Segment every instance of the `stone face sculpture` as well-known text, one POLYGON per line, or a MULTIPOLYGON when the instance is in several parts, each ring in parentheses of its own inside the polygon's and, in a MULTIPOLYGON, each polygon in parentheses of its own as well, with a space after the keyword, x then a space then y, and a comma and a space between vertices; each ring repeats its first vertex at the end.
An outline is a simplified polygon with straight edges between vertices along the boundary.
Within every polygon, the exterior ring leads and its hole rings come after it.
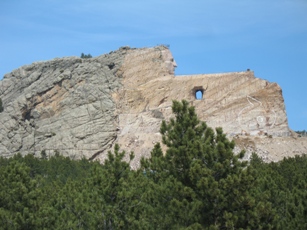
POLYGON ((174 70, 177 65, 169 49, 163 46, 151 48, 135 49, 123 47, 116 51, 95 58, 85 59, 74 57, 55 59, 50 61, 34 63, 20 68, 6 75, 0 83, 0 98, 2 99, 4 111, 0 115, 0 155, 5 156, 10 156, 18 152, 39 154, 42 150, 46 150, 47 154, 53 154, 55 150, 63 154, 78 158, 84 156, 90 159, 99 159, 103 161, 107 151, 117 142, 124 149, 135 152, 136 158, 133 164, 136 168, 141 156, 148 156, 155 142, 161 141, 159 130, 162 119, 169 119, 172 115, 171 110, 172 100, 180 100, 184 99, 194 105, 200 118, 208 123, 212 127, 222 127, 230 138, 239 136, 253 138, 254 146, 260 146, 260 150, 264 152, 259 141, 255 141, 255 137, 264 139, 268 136, 278 137, 291 136, 291 131, 288 127, 287 118, 281 88, 276 84, 255 77, 253 71, 185 76, 174 76, 174 70), (202 92, 202 99, 196 99, 196 91, 202 92))
POLYGON ((164 61, 166 65, 167 70, 168 68, 168 72, 170 75, 174 75, 175 69, 177 66, 177 64, 174 59, 172 55, 168 49, 167 50, 163 50, 161 51, 162 57, 162 58, 164 61))

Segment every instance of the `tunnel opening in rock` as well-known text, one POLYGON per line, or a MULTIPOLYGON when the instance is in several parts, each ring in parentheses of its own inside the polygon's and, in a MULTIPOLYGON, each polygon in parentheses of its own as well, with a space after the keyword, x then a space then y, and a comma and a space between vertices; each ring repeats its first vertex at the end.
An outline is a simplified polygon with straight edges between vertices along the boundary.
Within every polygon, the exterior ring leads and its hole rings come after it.
POLYGON ((196 100, 202 100, 203 96, 203 91, 202 90, 198 90, 195 92, 195 96, 196 100))
POLYGON ((202 100, 204 97, 204 91, 205 91, 202 86, 196 86, 198 87, 194 87, 193 90, 194 98, 197 100, 202 100))

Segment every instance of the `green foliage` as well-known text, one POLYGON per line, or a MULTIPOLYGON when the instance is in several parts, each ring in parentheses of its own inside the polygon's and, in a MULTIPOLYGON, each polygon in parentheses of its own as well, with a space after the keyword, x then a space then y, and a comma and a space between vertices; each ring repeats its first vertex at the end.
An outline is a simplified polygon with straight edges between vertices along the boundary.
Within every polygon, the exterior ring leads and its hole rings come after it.
MULTIPOLYGON (((215 132, 204 123, 197 118, 194 107, 190 107, 187 101, 178 102, 174 100, 172 109, 175 116, 169 122, 163 121, 160 130, 163 142, 168 148, 163 155, 160 145, 157 144, 151 154, 151 158, 147 159, 142 159, 142 168, 146 173, 159 187, 168 196, 164 198, 163 203, 168 216, 173 216, 173 219, 177 219, 176 223, 172 222, 169 228, 174 229, 201 226, 205 228, 216 229, 241 228, 245 229, 249 228, 254 229, 262 225, 265 228, 270 228, 274 215, 270 203, 260 197, 253 189, 256 184, 256 172, 250 168, 246 168, 247 163, 241 160, 244 155, 244 151, 237 155, 233 154, 234 142, 229 141, 226 137, 221 128, 217 128, 215 132)), ((167 222, 166 219, 161 222, 167 222)))
POLYGON ((4 229, 31 229, 34 227, 36 218, 35 215, 39 210, 39 204, 38 200, 39 190, 35 188, 38 186, 37 180, 31 178, 29 174, 30 170, 24 163, 20 163, 16 161, 12 161, 6 167, 1 169, 0 178, 0 215, 1 227, 4 229))
POLYGON ((18 154, 11 158, 0 158, 0 229, 307 229, 307 156, 288 158, 276 163, 265 163, 254 153, 249 164, 242 160, 244 151, 237 155, 233 153, 234 143, 227 139, 221 128, 212 129, 198 119, 194 109, 185 101, 180 102, 174 101, 172 107, 175 117, 169 121, 163 121, 161 125, 162 142, 166 147, 166 152, 162 151, 161 143, 156 143, 149 158, 142 158, 139 170, 130 170, 130 163, 134 158, 134 154, 130 152, 129 156, 116 145, 113 152, 109 152, 104 164, 89 161, 85 159, 75 160, 62 156, 57 152, 52 156, 47 156, 47 151, 41 151, 41 158, 35 158, 32 154, 24 156, 18 154))
POLYGON ((82 52, 80 57, 82 58, 86 58, 84 59, 88 58, 92 58, 92 55, 91 54, 87 54, 87 55, 83 53, 82 52))
POLYGON ((290 158, 284 158, 281 162, 264 163, 258 156, 254 154, 251 161, 251 166, 257 170, 260 178, 258 188, 263 194, 269 194, 269 198, 276 211, 278 219, 277 218, 276 225, 278 229, 307 229, 307 204, 306 200, 307 196, 307 183, 306 179, 307 171, 307 155, 297 156, 290 158))
POLYGON ((298 134, 300 135, 298 136, 307 136, 307 131, 305 130, 301 130, 303 131, 294 131, 298 134))
POLYGON ((42 150, 41 153, 41 159, 47 159, 47 157, 46 150, 42 150))

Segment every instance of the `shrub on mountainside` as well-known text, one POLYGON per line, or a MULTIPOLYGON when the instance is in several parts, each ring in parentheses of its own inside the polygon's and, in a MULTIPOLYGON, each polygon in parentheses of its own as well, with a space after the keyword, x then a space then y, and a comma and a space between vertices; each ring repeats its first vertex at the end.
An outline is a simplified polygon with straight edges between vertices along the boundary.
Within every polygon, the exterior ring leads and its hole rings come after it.
POLYGON ((92 55, 91 54, 87 54, 87 55, 83 53, 82 52, 80 57, 82 58, 86 58, 84 59, 88 58, 92 58, 92 55))
POLYGON ((3 112, 4 108, 3 109, 2 99, 0 97, 0 113, 3 112))
POLYGON ((300 136, 307 136, 307 131, 305 130, 301 130, 303 131, 294 131, 300 136))

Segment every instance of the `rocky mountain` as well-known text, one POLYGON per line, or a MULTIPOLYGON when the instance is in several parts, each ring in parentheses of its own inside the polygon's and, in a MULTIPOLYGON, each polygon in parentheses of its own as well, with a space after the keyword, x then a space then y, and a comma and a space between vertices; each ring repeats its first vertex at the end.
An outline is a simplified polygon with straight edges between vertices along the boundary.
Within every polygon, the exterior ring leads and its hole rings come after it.
POLYGON ((50 61, 38 62, 21 67, 6 75, 0 83, 0 98, 2 99, 4 111, 0 115, 0 155, 10 156, 18 152, 23 154, 32 153, 39 155, 43 149, 50 155, 57 151, 64 155, 78 158, 84 156, 89 159, 104 160, 107 151, 117 142, 124 149, 135 152, 136 157, 132 167, 137 167, 140 156, 148 156, 155 142, 161 141, 159 130, 162 119, 168 119, 172 116, 171 109, 172 100, 187 100, 195 107, 200 118, 212 127, 222 127, 230 138, 234 138, 240 148, 246 148, 249 156, 252 151, 256 151, 267 160, 278 160, 285 156, 307 153, 306 138, 297 138, 289 128, 281 88, 276 84, 255 77, 253 71, 183 76, 174 76, 176 64, 168 48, 163 46, 151 48, 134 49, 124 46, 117 51, 94 58, 82 59, 77 57, 59 58, 50 61))

